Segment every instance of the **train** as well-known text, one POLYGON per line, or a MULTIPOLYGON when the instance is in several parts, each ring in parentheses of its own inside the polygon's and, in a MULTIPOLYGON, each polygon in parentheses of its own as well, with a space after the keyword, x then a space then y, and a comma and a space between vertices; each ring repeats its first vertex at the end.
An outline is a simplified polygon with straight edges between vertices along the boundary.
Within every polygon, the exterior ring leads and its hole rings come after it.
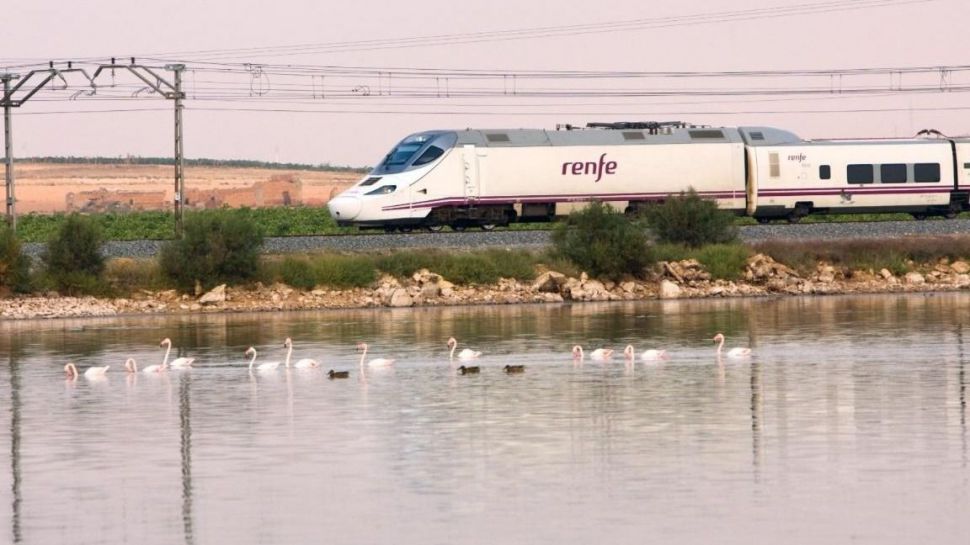
POLYGON ((630 214, 691 189, 723 209, 761 221, 784 220, 795 222, 809 214, 906 212, 921 220, 931 216, 953 217, 970 208, 970 137, 950 138, 930 129, 906 139, 803 140, 790 131, 769 127, 715 127, 676 122, 620 122, 557 126, 556 130, 525 129, 431 130, 409 135, 398 143, 369 174, 328 202, 329 212, 339 225, 393 231, 482 228, 486 231, 515 222, 548 222, 592 201, 604 202, 630 214))

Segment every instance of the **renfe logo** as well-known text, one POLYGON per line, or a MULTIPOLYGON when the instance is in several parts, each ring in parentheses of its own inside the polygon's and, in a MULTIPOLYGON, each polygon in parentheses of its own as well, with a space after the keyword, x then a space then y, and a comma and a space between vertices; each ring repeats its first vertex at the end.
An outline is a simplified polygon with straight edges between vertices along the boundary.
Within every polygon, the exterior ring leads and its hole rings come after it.
POLYGON ((564 175, 570 174, 575 175, 596 175, 594 183, 600 181, 604 174, 611 175, 615 173, 618 165, 616 161, 605 161, 606 152, 599 157, 599 162, 563 162, 561 174, 564 175))

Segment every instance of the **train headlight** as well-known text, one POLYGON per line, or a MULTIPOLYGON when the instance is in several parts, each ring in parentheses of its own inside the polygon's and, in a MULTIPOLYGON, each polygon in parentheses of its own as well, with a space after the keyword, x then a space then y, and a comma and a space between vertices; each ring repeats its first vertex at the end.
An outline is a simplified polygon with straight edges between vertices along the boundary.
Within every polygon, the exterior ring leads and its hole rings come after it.
POLYGON ((384 195, 393 193, 396 189, 396 185, 386 185, 377 188, 365 194, 368 195, 384 195))
POLYGON ((332 216, 335 220, 342 221, 352 220, 360 214, 361 210, 361 201, 359 197, 351 196, 337 196, 329 201, 327 205, 332 216))

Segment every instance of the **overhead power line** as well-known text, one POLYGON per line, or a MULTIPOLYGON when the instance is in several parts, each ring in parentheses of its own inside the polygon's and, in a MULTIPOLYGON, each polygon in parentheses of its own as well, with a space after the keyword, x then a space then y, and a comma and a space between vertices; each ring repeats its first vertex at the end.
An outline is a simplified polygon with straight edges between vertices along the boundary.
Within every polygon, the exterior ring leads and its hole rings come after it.
POLYGON ((138 56, 160 60, 177 59, 182 61, 247 59, 256 58, 297 56, 304 55, 421 47, 548 38, 657 29, 806 15, 814 15, 935 2, 940 0, 829 0, 829 1, 783 6, 703 13, 687 15, 633 19, 618 21, 572 25, 533 27, 506 30, 434 35, 400 38, 364 40, 278 46, 172 51, 143 54, 138 56))

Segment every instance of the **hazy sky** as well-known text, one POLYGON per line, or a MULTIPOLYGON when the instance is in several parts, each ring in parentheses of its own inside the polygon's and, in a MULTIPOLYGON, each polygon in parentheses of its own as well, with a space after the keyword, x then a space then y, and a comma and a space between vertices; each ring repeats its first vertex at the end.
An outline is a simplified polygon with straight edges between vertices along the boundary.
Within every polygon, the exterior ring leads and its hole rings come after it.
MULTIPOLYGON (((393 71, 402 68, 489 69, 497 73, 534 70, 591 71, 731 71, 967 65, 969 4, 966 0, 930 0, 845 11, 844 6, 891 4, 891 0, 754 0, 741 6, 736 0, 559 0, 551 3, 516 0, 471 0, 423 3, 358 0, 354 2, 215 0, 140 3, 118 0, 76 2, 33 0, 5 6, 0 65, 133 55, 146 64, 163 64, 149 58, 186 60, 185 152, 188 157, 237 158, 371 166, 406 133, 438 128, 497 127, 554 128, 557 123, 618 120, 680 120, 709 125, 768 125, 789 129, 804 137, 907 136, 922 128, 936 128, 948 134, 970 134, 970 92, 889 93, 890 86, 939 85, 940 74, 833 78, 791 76, 770 80, 695 79, 535 81, 497 77, 470 85, 446 77, 421 83, 447 90, 430 98, 402 97, 413 83, 393 71), (546 88, 552 84, 571 89, 641 90, 648 87, 683 91, 766 86, 776 89, 861 86, 887 89, 885 93, 855 97, 830 93, 810 98, 784 96, 562 97, 529 99, 500 91, 546 88), (311 48, 288 55, 267 56, 252 50, 225 54, 171 53, 438 36, 450 36, 437 45, 334 52, 311 48), (458 34, 631 21, 648 22, 632 29, 516 40, 455 43, 458 34), (363 76, 255 76, 242 73, 242 63, 280 65, 381 67, 392 83, 363 76), (740 12, 764 7, 766 13, 824 2, 833 8, 779 17, 753 18, 740 12), (370 97, 329 98, 326 86, 367 89, 370 97), (201 100, 199 96, 223 87, 246 95, 234 101, 201 100), (445 95, 471 85, 495 96, 474 98, 445 95), (682 17, 731 12, 694 25, 682 17), (215 60, 236 71, 221 75, 203 60, 215 60)), ((75 89, 59 91, 45 90, 13 113, 15 156, 56 155, 172 155, 172 102, 116 90, 125 100, 70 99, 75 89), (104 111, 148 108, 153 111, 104 111)), ((958 71, 946 76, 950 85, 970 85, 970 71, 958 71)), ((118 83, 134 84, 130 77, 118 74, 118 83)))

